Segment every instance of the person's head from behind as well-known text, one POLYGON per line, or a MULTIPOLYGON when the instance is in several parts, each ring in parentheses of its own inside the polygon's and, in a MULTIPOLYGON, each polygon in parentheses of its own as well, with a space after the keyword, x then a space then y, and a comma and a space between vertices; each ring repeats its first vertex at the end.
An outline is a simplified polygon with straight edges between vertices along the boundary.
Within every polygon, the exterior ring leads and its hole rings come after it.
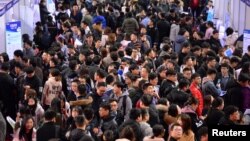
POLYGON ((249 73, 240 73, 239 77, 238 78, 238 82, 239 82, 241 86, 245 87, 249 86, 250 78, 250 77, 249 73))
POLYGON ((212 108, 215 108, 219 110, 223 110, 224 106, 224 102, 223 98, 219 97, 218 97, 214 99, 212 103, 212 108))
POLYGON ((142 121, 147 122, 148 122, 150 116, 148 110, 149 109, 141 109, 142 119, 142 121))
POLYGON ((122 139, 123 138, 127 139, 131 141, 136 141, 136 137, 135 132, 131 126, 128 125, 124 127, 119 134, 119 138, 122 139))
POLYGON ((169 107, 168 111, 168 115, 172 116, 173 117, 177 117, 180 113, 181 115, 181 110, 179 106, 176 104, 171 104, 169 107))
POLYGON ((179 89, 185 91, 186 92, 189 88, 189 81, 188 80, 184 78, 183 80, 182 78, 179 82, 179 86, 178 84, 179 89))
POLYGON ((234 32, 233 28, 229 27, 228 27, 225 32, 226 32, 227 37, 228 36, 233 34, 234 32))
POLYGON ((198 99, 193 96, 191 96, 191 98, 190 96, 185 104, 187 106, 191 106, 192 110, 195 111, 196 111, 196 110, 198 107, 199 103, 198 99))
POLYGON ((152 96, 148 94, 144 94, 141 98, 140 108, 141 107, 142 108, 146 108, 150 106, 152 104, 153 100, 153 96, 152 96))
POLYGON ((155 126, 154 124, 152 131, 153 129, 153 136, 151 138, 153 139, 155 137, 162 138, 165 134, 165 130, 163 126, 158 124, 156 124, 155 126))
POLYGON ((89 108, 85 108, 83 111, 83 115, 84 114, 86 119, 86 123, 87 125, 92 121, 94 117, 94 113, 93 109, 89 108))
POLYGON ((90 136, 88 135, 86 135, 82 137, 79 141, 94 141, 94 139, 90 136))
POLYGON ((54 111, 50 109, 46 111, 44 115, 45 119, 45 121, 50 122, 55 122, 56 120, 56 112, 54 112, 54 111))
POLYGON ((169 134, 171 138, 174 138, 176 140, 180 139, 182 137, 183 133, 183 131, 182 126, 178 123, 173 123, 170 128, 169 134))
POLYGON ((78 92, 80 96, 86 96, 87 94, 87 90, 86 85, 82 84, 79 84, 77 88, 78 92))
POLYGON ((141 111, 140 109, 133 108, 130 110, 129 117, 130 119, 136 121, 136 122, 140 122, 142 120, 142 116, 141 111))
POLYGON ((213 81, 216 77, 217 71, 214 69, 208 69, 207 72, 207 77, 208 77, 213 81))
POLYGON ((75 124, 77 128, 82 128, 86 127, 86 123, 84 115, 79 115, 74 118, 75 124))
POLYGON ((103 135, 103 141, 114 141, 115 136, 114 138, 114 132, 111 130, 106 130, 103 135))

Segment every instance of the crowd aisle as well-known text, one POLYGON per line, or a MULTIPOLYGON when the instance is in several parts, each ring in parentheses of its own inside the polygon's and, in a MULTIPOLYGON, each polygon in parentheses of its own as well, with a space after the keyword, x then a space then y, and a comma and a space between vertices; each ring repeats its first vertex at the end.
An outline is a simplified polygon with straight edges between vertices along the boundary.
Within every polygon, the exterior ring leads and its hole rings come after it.
POLYGON ((56 10, 54 14, 47 11, 46 0, 40 0, 40 13, 41 21, 36 23, 33 38, 26 34, 22 35, 23 50, 14 50, 14 59, 8 59, 10 54, 0 53, 0 141, 8 140, 21 141, 170 141, 208 141, 208 125, 250 125, 250 44, 247 51, 243 55, 242 46, 243 35, 238 36, 231 27, 226 28, 223 46, 219 38, 219 33, 213 22, 213 1, 209 0, 60 0, 54 0, 56 4, 56 10))

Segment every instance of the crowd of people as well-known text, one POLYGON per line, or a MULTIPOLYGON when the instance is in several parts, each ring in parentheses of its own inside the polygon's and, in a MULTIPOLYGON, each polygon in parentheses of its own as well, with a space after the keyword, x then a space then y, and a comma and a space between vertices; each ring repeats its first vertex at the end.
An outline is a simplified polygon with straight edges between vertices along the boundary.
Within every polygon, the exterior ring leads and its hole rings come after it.
POLYGON ((243 54, 242 41, 244 37, 237 35, 233 28, 229 27, 225 30, 225 36, 222 43, 219 37, 219 33, 212 20, 213 10, 213 1, 199 0, 55 0, 56 6, 55 14, 47 11, 46 0, 40 0, 40 8, 41 22, 37 22, 32 40, 27 33, 22 35, 23 50, 14 50, 14 59, 9 59, 7 52, 0 55, 0 141, 8 140, 21 141, 50 141, 54 140, 71 141, 208 141, 208 126, 213 125, 250 125, 250 44, 248 47, 247 52, 243 54))

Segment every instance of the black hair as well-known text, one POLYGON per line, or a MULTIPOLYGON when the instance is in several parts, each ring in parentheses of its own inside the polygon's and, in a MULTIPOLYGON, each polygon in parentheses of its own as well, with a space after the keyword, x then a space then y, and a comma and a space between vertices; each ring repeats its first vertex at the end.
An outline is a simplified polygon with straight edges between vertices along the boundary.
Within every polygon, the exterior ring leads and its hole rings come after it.
POLYGON ((101 78, 105 78, 106 76, 106 72, 104 70, 100 69, 99 68, 96 72, 96 76, 97 75, 101 78))
POLYGON ((20 128, 19 135, 19 139, 22 140, 22 138, 26 137, 28 141, 29 140, 32 140, 32 136, 34 125, 33 126, 32 130, 31 128, 30 130, 27 134, 26 132, 27 132, 26 128, 26 124, 30 118, 31 120, 32 118, 33 124, 35 124, 34 121, 33 117, 29 115, 30 116, 27 116, 23 119, 22 124, 20 128))
POLYGON ((102 87, 102 86, 105 87, 107 86, 105 82, 98 82, 97 84, 97 88, 102 87))
POLYGON ((187 32, 188 31, 184 28, 181 28, 179 32, 178 31, 178 35, 184 35, 186 31, 187 32))
POLYGON ((191 80, 194 80, 195 78, 200 77, 200 74, 198 73, 194 73, 193 75, 192 73, 191 80))
POLYGON ((93 60, 92 60, 94 64, 99 65, 102 59, 101 56, 97 55, 95 56, 94 56, 93 60))
POLYGON ((212 104, 212 108, 216 108, 222 105, 224 101, 223 98, 219 97, 217 97, 213 100, 212 104))
POLYGON ((119 88, 121 88, 122 91, 124 87, 124 84, 122 82, 118 81, 117 81, 112 85, 116 86, 115 85, 119 88))
POLYGON ((149 81, 152 80, 156 79, 158 77, 156 73, 150 72, 152 73, 149 73, 148 77, 149 81))
POLYGON ((56 112, 50 109, 48 109, 45 113, 44 115, 45 119, 46 120, 51 121, 52 119, 56 117, 56 112))
POLYGON ((181 79, 179 82, 178 88, 179 87, 181 89, 185 88, 183 87, 188 87, 190 83, 189 82, 187 79, 181 79))
POLYGON ((238 107, 237 107, 233 105, 228 105, 230 106, 225 107, 224 111, 225 115, 226 118, 229 119, 230 115, 238 111, 239 111, 238 107))
POLYGON ((209 75, 215 74, 216 75, 217 74, 217 70, 215 69, 208 69, 206 74, 209 75))
POLYGON ((190 47, 191 44, 189 42, 185 42, 181 44, 181 47, 184 48, 190 47))
POLYGON ((228 27, 225 32, 226 32, 227 37, 228 36, 232 34, 233 34, 234 30, 232 29, 234 28, 228 27))
POLYGON ((132 54, 132 50, 133 51, 131 47, 127 47, 125 50, 125 53, 129 56, 133 55, 132 54))
POLYGON ((74 118, 74 119, 76 126, 80 126, 80 127, 84 126, 85 122, 85 118, 84 115, 79 115, 74 118))
POLYGON ((159 124, 155 124, 157 125, 154 125, 152 131, 153 129, 153 136, 151 136, 151 140, 152 139, 155 137, 159 137, 160 135, 164 135, 163 132, 164 134, 165 130, 163 126, 159 124))
POLYGON ((112 84, 113 83, 115 79, 113 75, 108 75, 106 78, 106 83, 108 84, 112 84))
POLYGON ((80 95, 82 96, 86 96, 87 90, 86 85, 82 84, 79 84, 77 88, 80 95))
POLYGON ((141 110, 139 109, 133 108, 130 110, 129 117, 131 120, 135 120, 139 117, 141 116, 141 110))
POLYGON ((144 108, 146 109, 141 109, 142 120, 143 119, 145 119, 147 115, 148 117, 149 114, 148 109, 144 108))
POLYGON ((176 104, 172 104, 169 106, 168 113, 169 115, 173 117, 177 117, 178 115, 178 110, 177 106, 179 105, 176 104))
POLYGON ((190 105, 195 104, 195 105, 199 104, 199 103, 198 99, 193 96, 190 96, 185 104, 186 105, 190 105))
POLYGON ((86 119, 89 121, 93 119, 94 117, 94 110, 91 108, 85 108, 83 111, 84 114, 86 119))
POLYGON ((240 73, 238 79, 239 82, 245 82, 250 80, 250 77, 248 73, 240 73))
POLYGON ((101 102, 100 108, 102 108, 106 110, 111 111, 111 107, 109 103, 105 102, 103 102, 102 104, 101 102))
POLYGON ((146 106, 148 106, 146 107, 150 106, 151 103, 152 105, 153 97, 152 96, 148 94, 144 94, 141 98, 141 102, 146 106))
POLYGON ((14 56, 18 57, 23 58, 23 51, 19 50, 15 50, 14 52, 14 56))
POLYGON ((166 98, 160 98, 157 103, 158 104, 166 105, 166 107, 168 103, 168 99, 166 98))

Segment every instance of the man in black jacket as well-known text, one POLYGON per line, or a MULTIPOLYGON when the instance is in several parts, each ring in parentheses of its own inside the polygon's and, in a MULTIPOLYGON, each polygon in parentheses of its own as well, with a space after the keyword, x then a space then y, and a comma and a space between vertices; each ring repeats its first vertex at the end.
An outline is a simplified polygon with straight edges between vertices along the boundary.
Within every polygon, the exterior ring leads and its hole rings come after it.
POLYGON ((55 112, 51 110, 47 110, 45 113, 45 122, 37 131, 37 141, 47 141, 51 139, 57 139, 61 138, 61 134, 60 127, 55 125, 56 115, 56 113, 55 112))
POLYGON ((25 71, 27 75, 26 76, 24 79, 24 81, 23 85, 24 89, 34 89, 36 92, 38 96, 38 98, 41 98, 41 92, 42 84, 41 80, 36 76, 38 75, 35 75, 35 71, 33 67, 32 66, 28 66, 30 67, 25 68, 25 71))
POLYGON ((177 75, 176 71, 172 70, 167 70, 166 74, 167 78, 167 79, 163 81, 160 87, 159 91, 159 95, 160 97, 164 97, 166 98, 169 93, 176 87, 175 84, 175 83, 177 80, 177 75))
POLYGON ((219 31, 218 30, 214 30, 213 33, 213 34, 208 41, 210 43, 211 47, 212 50, 216 52, 217 55, 219 50, 219 49, 223 47, 222 46, 219 39, 219 31))
POLYGON ((158 34, 158 40, 159 38, 158 42, 158 46, 159 46, 161 42, 162 42, 164 37, 169 37, 170 33, 170 24, 165 18, 165 13, 162 12, 158 14, 159 18, 159 20, 157 24, 158 34))

